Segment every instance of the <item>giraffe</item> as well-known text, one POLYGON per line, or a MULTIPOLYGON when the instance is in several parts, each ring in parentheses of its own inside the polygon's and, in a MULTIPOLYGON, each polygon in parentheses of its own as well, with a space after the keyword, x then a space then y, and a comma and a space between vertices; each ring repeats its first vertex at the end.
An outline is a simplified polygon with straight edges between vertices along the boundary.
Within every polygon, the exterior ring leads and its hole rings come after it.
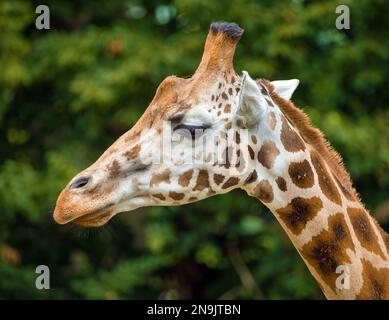
POLYGON ((307 116, 290 101, 291 97, 300 82, 296 79, 280 81, 255 80, 244 70, 241 77, 234 71, 233 58, 236 46, 244 31, 235 23, 219 22, 211 24, 201 61, 193 76, 189 78, 170 76, 163 80, 149 106, 135 125, 108 148, 95 163, 75 176, 59 195, 53 215, 55 221, 60 224, 71 222, 88 227, 97 227, 105 224, 116 214, 147 206, 181 205, 197 201, 238 188, 245 190, 249 196, 255 197, 273 213, 328 299, 389 299, 389 237, 365 209, 339 156, 325 139, 322 133, 311 125, 307 116))

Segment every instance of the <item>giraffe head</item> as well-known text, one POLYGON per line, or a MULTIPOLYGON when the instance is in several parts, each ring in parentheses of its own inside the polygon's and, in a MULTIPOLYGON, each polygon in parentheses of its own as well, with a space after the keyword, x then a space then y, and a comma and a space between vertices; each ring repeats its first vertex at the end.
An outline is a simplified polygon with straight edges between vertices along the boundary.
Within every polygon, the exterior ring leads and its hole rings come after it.
MULTIPOLYGON (((251 79, 245 71, 241 77, 236 74, 233 67, 233 58, 236 45, 244 32, 236 23, 212 23, 206 41, 203 56, 197 70, 191 78, 167 77, 159 86, 151 103, 134 127, 124 134, 92 165, 75 176, 64 189, 58 198, 54 214, 55 221, 62 224, 72 221, 83 226, 101 226, 118 213, 128 211, 145 206, 178 205, 192 202, 242 186, 256 179, 259 173, 250 169, 254 151, 251 145, 256 134, 257 120, 267 109, 267 93, 251 79)), ((287 97, 296 86, 295 82, 274 82, 277 91, 287 97)))

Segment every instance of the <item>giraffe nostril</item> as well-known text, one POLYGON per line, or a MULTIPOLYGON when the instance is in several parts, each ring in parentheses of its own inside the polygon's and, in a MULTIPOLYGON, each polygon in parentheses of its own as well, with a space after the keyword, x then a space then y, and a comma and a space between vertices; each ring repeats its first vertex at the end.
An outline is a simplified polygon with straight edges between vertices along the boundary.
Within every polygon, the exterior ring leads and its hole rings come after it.
POLYGON ((74 182, 72 182, 69 188, 72 189, 82 188, 82 187, 86 186, 91 179, 89 176, 83 176, 85 177, 81 177, 77 178, 74 182))

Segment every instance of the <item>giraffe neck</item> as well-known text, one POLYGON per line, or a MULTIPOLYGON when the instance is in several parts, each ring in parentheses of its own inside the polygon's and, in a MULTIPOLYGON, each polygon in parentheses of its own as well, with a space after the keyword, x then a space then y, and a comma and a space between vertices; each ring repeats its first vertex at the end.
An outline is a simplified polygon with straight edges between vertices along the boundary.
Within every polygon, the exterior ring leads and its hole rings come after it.
POLYGON ((389 299, 389 236, 380 228, 361 203, 357 195, 347 190, 332 172, 330 165, 324 160, 314 147, 306 143, 282 115, 270 114, 266 128, 260 128, 261 135, 253 136, 251 147, 257 157, 253 171, 256 179, 249 179, 244 187, 248 194, 257 198, 269 208, 281 225, 325 294, 328 299, 389 299), (264 133, 278 130, 278 134, 273 135, 264 133), (283 129, 286 133, 287 140, 283 141, 283 129))

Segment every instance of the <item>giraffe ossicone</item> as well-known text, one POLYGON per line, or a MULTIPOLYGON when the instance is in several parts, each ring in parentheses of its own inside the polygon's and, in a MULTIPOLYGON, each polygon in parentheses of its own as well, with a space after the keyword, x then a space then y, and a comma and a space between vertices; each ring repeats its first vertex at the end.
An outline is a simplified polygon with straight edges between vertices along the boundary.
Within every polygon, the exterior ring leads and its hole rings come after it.
POLYGON ((124 134, 93 164, 75 176, 59 195, 54 213, 54 220, 61 224, 73 222, 83 226, 97 227, 106 223, 117 214, 146 206, 179 205, 196 201, 240 187, 250 195, 259 199, 276 217, 296 248, 328 299, 389 299, 389 237, 367 212, 354 189, 340 157, 328 144, 319 130, 311 126, 306 115, 289 100, 300 82, 296 79, 281 81, 253 80, 246 71, 240 77, 233 69, 233 58, 236 46, 244 31, 234 23, 212 23, 206 41, 201 61, 192 78, 168 77, 160 84, 152 101, 134 127, 124 134), (347 286, 338 287, 338 270, 345 269, 350 280, 347 286))

